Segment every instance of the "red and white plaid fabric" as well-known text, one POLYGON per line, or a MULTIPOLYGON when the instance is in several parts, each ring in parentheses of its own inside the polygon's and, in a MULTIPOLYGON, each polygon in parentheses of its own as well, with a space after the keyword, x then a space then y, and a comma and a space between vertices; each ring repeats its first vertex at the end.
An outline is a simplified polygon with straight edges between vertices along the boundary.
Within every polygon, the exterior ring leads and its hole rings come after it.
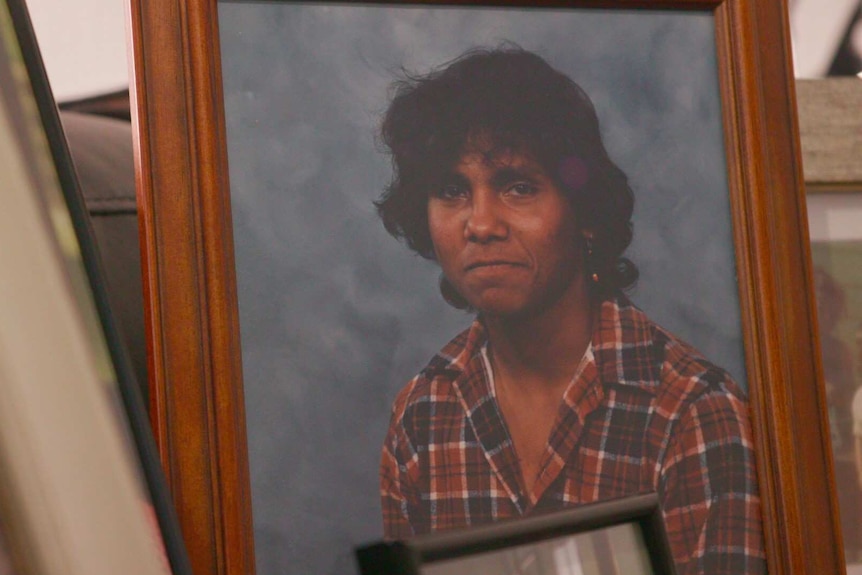
POLYGON ((590 347, 578 373, 565 393, 546 450, 540 475, 531 494, 525 494, 517 455, 496 402, 481 352, 487 336, 480 320, 450 342, 397 396, 382 454, 381 485, 385 537, 403 540, 417 534, 458 528, 650 491, 658 492, 679 574, 752 574, 765 572, 760 503, 757 490, 748 411, 744 393, 727 373, 650 320, 624 297, 603 302, 590 347))

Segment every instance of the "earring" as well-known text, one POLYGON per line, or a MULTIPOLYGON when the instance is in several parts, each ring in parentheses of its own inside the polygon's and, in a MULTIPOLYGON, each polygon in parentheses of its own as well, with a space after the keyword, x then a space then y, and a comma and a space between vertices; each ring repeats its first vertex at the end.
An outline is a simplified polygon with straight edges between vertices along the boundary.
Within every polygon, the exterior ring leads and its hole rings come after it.
MULTIPOLYGON (((586 249, 586 254, 585 269, 589 270, 593 268, 592 262, 593 256, 593 240, 591 235, 585 237, 586 249)), ((599 283, 599 276, 597 272, 593 271, 593 272, 590 276, 593 283, 599 283)))

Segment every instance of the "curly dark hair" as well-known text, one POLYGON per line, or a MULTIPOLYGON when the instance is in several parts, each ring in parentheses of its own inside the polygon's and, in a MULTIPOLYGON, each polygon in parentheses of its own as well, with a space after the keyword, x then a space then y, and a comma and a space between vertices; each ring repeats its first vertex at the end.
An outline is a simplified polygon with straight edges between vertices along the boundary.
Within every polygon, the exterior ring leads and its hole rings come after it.
MULTIPOLYGON (((428 194, 438 186, 442 177, 457 163, 473 137, 493 142, 495 150, 527 151, 546 170, 570 201, 581 227, 594 232, 588 274, 597 274, 598 282, 590 282, 592 296, 603 300, 633 286, 639 274, 633 262, 621 256, 632 240, 633 193, 624 174, 610 159, 601 140, 598 120, 591 100, 575 82, 549 65, 542 57, 509 43, 496 49, 474 49, 428 74, 419 76, 403 73, 403 78, 393 83, 393 97, 381 124, 381 140, 391 155, 394 176, 376 205, 386 230, 426 259, 435 259, 427 218, 428 194)), ((443 277, 440 288, 447 302, 464 310, 469 306, 443 277)))

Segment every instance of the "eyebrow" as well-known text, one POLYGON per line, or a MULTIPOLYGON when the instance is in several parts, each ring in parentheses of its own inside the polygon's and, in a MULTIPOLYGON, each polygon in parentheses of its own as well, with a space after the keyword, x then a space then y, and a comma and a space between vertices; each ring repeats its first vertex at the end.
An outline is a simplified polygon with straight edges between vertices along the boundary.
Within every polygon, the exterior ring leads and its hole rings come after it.
MULTIPOLYGON (((503 164, 496 167, 491 179, 491 183, 496 187, 501 187, 516 181, 523 180, 535 183, 539 181, 544 170, 541 166, 528 164, 527 165, 519 164, 515 165, 507 164, 503 164)), ((470 183, 468 178, 455 167, 444 173, 438 180, 436 185, 441 186, 451 184, 456 184, 470 187, 470 183)))
POLYGON ((465 185, 469 185, 468 179, 462 174, 455 170, 451 170, 444 173, 434 184, 438 186, 442 186, 452 184, 465 185))
POLYGON ((519 167, 507 166, 496 170, 491 179, 494 186, 500 187, 515 181, 524 180, 535 182, 538 178, 537 170, 524 167, 519 167))

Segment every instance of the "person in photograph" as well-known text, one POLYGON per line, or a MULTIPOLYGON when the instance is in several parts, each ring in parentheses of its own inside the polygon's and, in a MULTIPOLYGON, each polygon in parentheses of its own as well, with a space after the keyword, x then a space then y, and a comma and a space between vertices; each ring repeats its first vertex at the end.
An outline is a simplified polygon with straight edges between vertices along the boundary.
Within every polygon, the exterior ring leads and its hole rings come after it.
POLYGON ((624 294, 638 279, 637 267, 622 255, 632 240, 633 193, 623 172, 611 161, 601 139, 597 116, 586 92, 536 54, 506 44, 498 49, 472 51, 426 75, 406 77, 394 85, 393 97, 381 124, 381 139, 391 156, 394 176, 376 206, 387 230, 420 255, 441 267, 440 290, 445 301, 476 316, 472 324, 444 347, 396 397, 382 455, 381 484, 384 531, 388 539, 401 539, 651 491, 658 492, 678 573, 762 573, 765 563, 748 409, 744 392, 725 371, 648 318, 624 294))
POLYGON ((854 373, 853 355, 850 346, 841 339, 839 328, 841 323, 847 315, 846 293, 838 281, 828 271, 816 265, 813 271, 818 321, 827 404, 833 449, 835 453, 848 453, 852 448, 852 417, 849 409, 856 387, 854 373))

